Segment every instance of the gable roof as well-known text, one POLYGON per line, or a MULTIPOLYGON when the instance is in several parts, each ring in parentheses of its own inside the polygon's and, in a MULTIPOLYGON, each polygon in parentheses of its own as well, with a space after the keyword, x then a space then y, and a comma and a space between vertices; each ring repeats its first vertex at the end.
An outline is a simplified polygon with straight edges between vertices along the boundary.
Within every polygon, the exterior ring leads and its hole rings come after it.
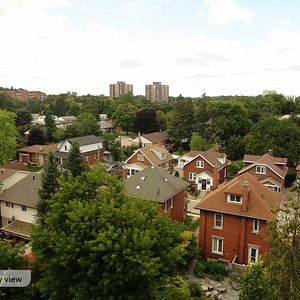
POLYGON ((241 169, 238 173, 239 174, 241 174, 250 169, 258 165, 264 165, 267 167, 283 179, 284 179, 287 173, 288 169, 286 166, 281 167, 277 166, 274 162, 270 157, 272 157, 270 154, 266 153, 258 159, 253 163, 241 169))
POLYGON ((3 182, 4 181, 16 173, 19 172, 18 170, 14 169, 6 169, 1 167, 0 170, 0 182, 3 182))
POLYGON ((167 162, 173 159, 173 157, 172 156, 164 146, 156 144, 152 144, 142 148, 140 148, 134 153, 126 160, 126 163, 133 157, 140 152, 142 154, 149 160, 152 165, 159 165, 163 163, 167 162), (164 159, 160 159, 155 153, 155 152, 162 153, 166 153, 166 158, 164 159))
POLYGON ((186 163, 186 165, 187 165, 196 159, 196 158, 201 157, 205 160, 213 167, 217 167, 218 170, 222 169, 222 168, 228 164, 228 160, 225 153, 222 153, 218 151, 213 147, 205 151, 197 151, 193 150, 186 154, 185 155, 193 158, 192 160, 186 163), (225 159, 224 163, 222 163, 217 159, 224 159, 225 157, 225 159))
POLYGON ((42 154, 48 154, 51 152, 55 153, 58 147, 57 144, 51 144, 49 145, 33 145, 31 146, 18 149, 18 152, 37 153, 42 154))
POLYGON ((287 158, 277 157, 274 156, 267 152, 267 153, 264 154, 260 156, 261 155, 251 155, 245 154, 243 160, 243 162, 251 163, 255 163, 256 162, 262 158, 264 157, 267 158, 275 164, 284 164, 284 166, 287 162, 287 158))
POLYGON ((167 131, 164 131, 160 132, 155 132, 141 135, 143 137, 148 140, 154 144, 163 142, 168 139, 168 135, 167 131))
POLYGON ((148 167, 137 173, 132 176, 125 181, 126 188, 129 194, 134 197, 139 197, 143 199, 157 201, 155 202, 163 203, 184 189, 189 186, 189 183, 170 174, 168 171, 161 167, 157 166, 151 166, 153 167, 148 167))
POLYGON ((0 193, 0 200, 2 201, 11 202, 15 204, 22 205, 34 208, 36 207, 38 199, 38 191, 41 187, 41 180, 42 176, 41 173, 28 173, 28 175, 23 178, 7 189, 0 193), (35 176, 35 179, 32 177, 35 176))
POLYGON ((90 144, 94 144, 102 142, 102 140, 98 137, 94 135, 86 135, 88 136, 77 137, 68 139, 69 142, 72 143, 76 143, 80 146, 88 145, 90 144))
POLYGON ((219 185, 217 189, 209 193, 196 207, 201 210, 205 210, 240 216, 266 220, 271 220, 275 218, 272 208, 280 205, 282 198, 282 194, 274 191, 273 189, 267 187, 261 183, 259 181, 255 176, 249 173, 245 173, 238 176, 231 180, 219 185), (244 181, 247 181, 249 185, 249 194, 248 209, 246 213, 241 211, 242 205, 227 202, 226 194, 234 194, 243 195, 243 185, 244 181))

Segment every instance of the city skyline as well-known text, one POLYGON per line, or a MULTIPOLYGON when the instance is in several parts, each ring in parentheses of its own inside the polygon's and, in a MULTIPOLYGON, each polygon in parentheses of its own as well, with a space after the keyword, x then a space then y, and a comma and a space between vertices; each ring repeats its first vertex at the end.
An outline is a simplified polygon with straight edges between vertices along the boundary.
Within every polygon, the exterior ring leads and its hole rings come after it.
POLYGON ((80 94, 109 95, 108 84, 121 80, 134 84, 134 95, 144 95, 146 83, 156 81, 170 85, 170 96, 184 96, 197 97, 205 93, 210 96, 227 95, 259 95, 265 90, 275 90, 286 95, 300 95, 300 87, 295 84, 295 79, 300 73, 300 60, 298 55, 300 48, 300 26, 297 14, 300 4, 297 0, 282 1, 234 0, 190 0, 188 5, 183 1, 157 0, 153 1, 137 0, 117 0, 112 3, 105 1, 59 0, 2 0, 0 4, 0 32, 2 39, 0 54, 0 85, 7 87, 13 86, 33 90, 40 90, 48 94, 56 94, 71 91, 80 94))

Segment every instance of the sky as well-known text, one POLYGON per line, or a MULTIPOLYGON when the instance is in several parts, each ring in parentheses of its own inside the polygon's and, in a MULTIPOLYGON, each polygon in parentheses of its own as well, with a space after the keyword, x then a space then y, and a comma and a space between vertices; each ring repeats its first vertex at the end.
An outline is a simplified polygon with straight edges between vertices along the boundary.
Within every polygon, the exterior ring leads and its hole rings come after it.
POLYGON ((297 79, 300 74, 300 0, 126 0, 0 0, 0 86, 40 90, 49 94, 76 92, 80 94, 109 95, 109 84, 124 81, 133 85, 133 94, 138 95, 145 95, 145 85, 157 81, 168 84, 171 96, 197 97, 205 93, 210 96, 225 95, 259 95, 266 89, 289 95, 300 95, 300 86, 297 79))

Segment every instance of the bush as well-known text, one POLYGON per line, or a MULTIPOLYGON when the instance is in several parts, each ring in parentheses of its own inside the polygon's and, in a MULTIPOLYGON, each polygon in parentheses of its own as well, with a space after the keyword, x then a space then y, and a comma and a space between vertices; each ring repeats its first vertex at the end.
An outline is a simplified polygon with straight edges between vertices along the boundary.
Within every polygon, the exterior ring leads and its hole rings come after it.
POLYGON ((222 281, 226 275, 227 277, 229 272, 227 266, 220 262, 214 261, 207 261, 209 262, 204 261, 200 261, 196 264, 195 271, 196 275, 201 278, 205 277, 205 273, 206 274, 213 279, 217 281, 222 281))
POLYGON ((196 265, 194 271, 199 278, 204 278, 205 276, 205 271, 204 273, 205 266, 204 268, 205 261, 201 260, 199 260, 196 265))
POLYGON ((203 293, 201 286, 198 283, 194 282, 189 282, 189 287, 190 293, 192 297, 200 297, 204 294, 203 293))
POLYGON ((295 173, 287 173, 285 179, 285 187, 291 187, 293 183, 296 179, 297 174, 295 173))

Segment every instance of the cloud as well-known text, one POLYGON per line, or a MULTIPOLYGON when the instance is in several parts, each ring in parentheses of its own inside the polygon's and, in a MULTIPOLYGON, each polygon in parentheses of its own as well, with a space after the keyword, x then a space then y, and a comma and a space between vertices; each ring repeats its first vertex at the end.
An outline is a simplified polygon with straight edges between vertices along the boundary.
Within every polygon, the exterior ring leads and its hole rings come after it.
POLYGON ((239 4, 233 0, 204 0, 205 7, 208 7, 209 13, 208 18, 208 22, 215 26, 225 26, 229 25, 232 21, 242 21, 247 23, 251 22, 254 16, 254 12, 246 8, 241 8, 239 4))
POLYGON ((135 1, 131 1, 127 4, 131 7, 136 7, 134 8, 139 7, 143 4, 141 2, 135 1))
POLYGON ((125 60, 118 62, 118 64, 117 65, 123 68, 132 68, 140 66, 144 63, 141 62, 133 59, 127 59, 129 60, 125 60))
POLYGON ((287 25, 288 23, 289 22, 285 19, 277 19, 274 21, 276 24, 283 25, 287 25))

